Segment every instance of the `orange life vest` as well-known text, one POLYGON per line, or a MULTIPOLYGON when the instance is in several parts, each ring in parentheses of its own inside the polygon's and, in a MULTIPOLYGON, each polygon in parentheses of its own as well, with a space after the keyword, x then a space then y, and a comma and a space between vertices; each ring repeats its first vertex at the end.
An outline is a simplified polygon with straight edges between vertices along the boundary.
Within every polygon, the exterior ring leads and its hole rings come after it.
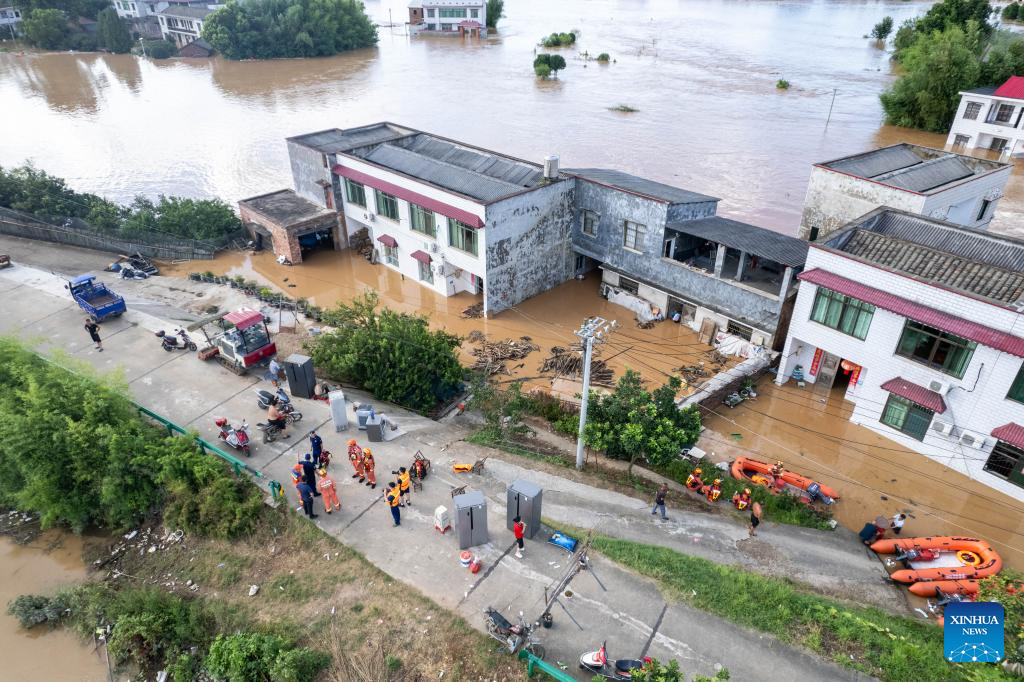
POLYGON ((399 488, 403 492, 409 491, 410 481, 410 476, 408 472, 400 473, 398 475, 399 488))
POLYGON ((387 501, 388 501, 390 507, 395 507, 399 506, 400 502, 400 492, 398 488, 390 488, 388 491, 387 501))

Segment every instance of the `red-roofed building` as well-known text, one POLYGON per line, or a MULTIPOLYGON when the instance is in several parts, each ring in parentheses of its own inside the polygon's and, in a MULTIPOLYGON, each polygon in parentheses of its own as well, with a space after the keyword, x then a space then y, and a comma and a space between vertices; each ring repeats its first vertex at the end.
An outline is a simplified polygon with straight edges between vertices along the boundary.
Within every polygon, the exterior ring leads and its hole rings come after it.
POLYGON ((956 151, 979 148, 1000 151, 1004 158, 1024 155, 1024 76, 1012 76, 998 87, 987 87, 961 92, 961 100, 946 143, 956 151))

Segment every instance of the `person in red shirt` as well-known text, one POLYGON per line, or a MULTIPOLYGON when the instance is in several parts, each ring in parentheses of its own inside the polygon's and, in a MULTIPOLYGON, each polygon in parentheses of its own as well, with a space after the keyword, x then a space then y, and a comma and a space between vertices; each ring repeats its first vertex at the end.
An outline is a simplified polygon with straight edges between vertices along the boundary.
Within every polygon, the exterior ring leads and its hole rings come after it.
POLYGON ((513 531, 517 546, 515 557, 519 558, 523 558, 522 552, 524 548, 524 536, 526 525, 525 523, 521 521, 521 517, 517 516, 513 519, 513 531))

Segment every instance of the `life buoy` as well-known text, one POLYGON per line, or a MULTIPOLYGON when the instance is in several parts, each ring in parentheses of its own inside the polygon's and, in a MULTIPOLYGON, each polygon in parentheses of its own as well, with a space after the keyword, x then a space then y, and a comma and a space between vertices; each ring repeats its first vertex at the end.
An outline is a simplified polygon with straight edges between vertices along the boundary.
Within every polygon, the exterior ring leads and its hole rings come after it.
POLYGON ((972 551, 966 550, 959 550, 956 554, 958 560, 963 564, 967 566, 977 566, 981 561, 980 555, 972 551))

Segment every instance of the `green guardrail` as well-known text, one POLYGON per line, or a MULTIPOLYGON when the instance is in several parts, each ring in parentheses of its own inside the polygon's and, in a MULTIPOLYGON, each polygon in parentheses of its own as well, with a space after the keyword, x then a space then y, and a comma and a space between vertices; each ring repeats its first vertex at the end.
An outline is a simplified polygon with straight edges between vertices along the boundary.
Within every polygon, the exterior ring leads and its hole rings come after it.
POLYGON ((527 674, 531 676, 538 671, 543 672, 553 679, 559 682, 575 682, 575 678, 565 672, 556 666, 546 662, 525 650, 521 650, 518 655, 518 658, 527 662, 527 674))

